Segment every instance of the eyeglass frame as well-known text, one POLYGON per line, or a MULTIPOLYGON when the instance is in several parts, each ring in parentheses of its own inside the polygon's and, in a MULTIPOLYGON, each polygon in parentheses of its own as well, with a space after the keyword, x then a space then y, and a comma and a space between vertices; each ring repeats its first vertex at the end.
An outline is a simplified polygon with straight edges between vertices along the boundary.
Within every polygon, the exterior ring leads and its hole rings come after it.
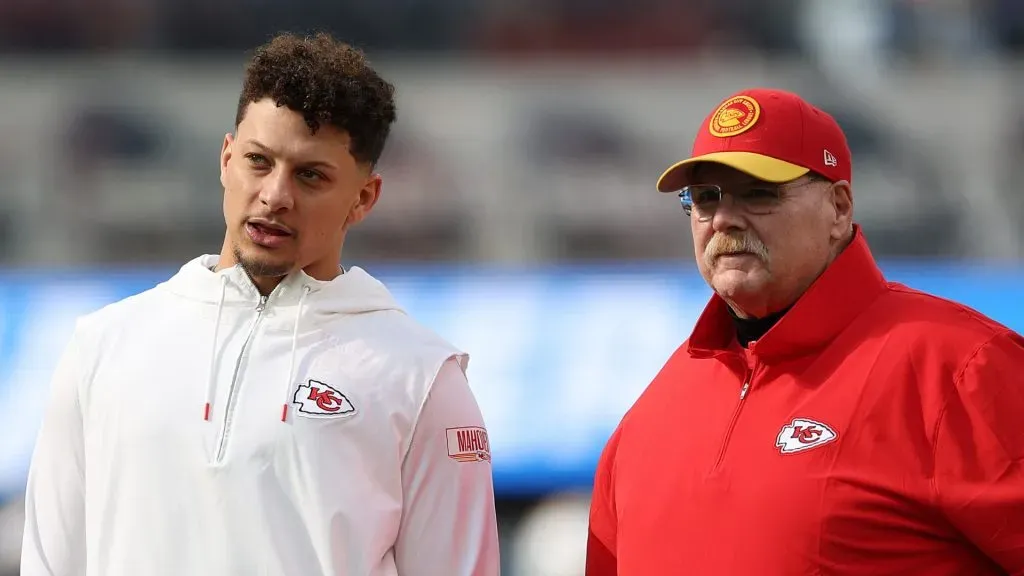
MULTIPOLYGON (((686 215, 691 216, 696 206, 691 192, 692 188, 700 188, 717 193, 718 197, 715 203, 720 203, 722 198, 726 193, 733 194, 733 203, 747 214, 756 216, 772 214, 782 196, 782 191, 789 189, 798 189, 816 182, 835 183, 825 177, 814 172, 809 172, 804 176, 799 178, 807 178, 803 182, 795 183, 798 179, 779 183, 757 182, 748 190, 772 191, 774 205, 762 212, 752 212, 747 205, 737 201, 734 193, 725 191, 721 185, 715 184, 693 184, 685 186, 678 192, 678 197, 686 215), (687 201, 686 195, 689 195, 689 205, 687 201)), ((713 210, 710 215, 702 217, 698 215, 698 222, 707 222, 714 218, 715 213, 713 210)))

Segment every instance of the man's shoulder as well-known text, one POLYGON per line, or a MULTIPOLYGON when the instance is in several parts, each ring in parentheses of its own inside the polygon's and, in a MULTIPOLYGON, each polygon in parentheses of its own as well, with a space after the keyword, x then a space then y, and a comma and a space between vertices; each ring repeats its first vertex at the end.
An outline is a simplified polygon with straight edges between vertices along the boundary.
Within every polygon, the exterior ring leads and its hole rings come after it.
POLYGON ((369 351, 392 362, 407 362, 436 364, 452 357, 464 357, 468 355, 438 333, 403 311, 395 309, 388 309, 352 315, 342 314, 335 315, 320 323, 319 328, 341 344, 356 339, 369 351))
POLYGON ((926 343, 948 342, 968 347, 981 345, 996 336, 1011 331, 1008 327, 970 306, 897 283, 889 282, 886 296, 875 311, 880 318, 888 318, 889 331, 926 343))
POLYGON ((728 370, 723 363, 716 361, 709 361, 704 358, 695 358, 689 352, 689 338, 673 351, 650 381, 643 389, 633 406, 634 410, 646 404, 657 406, 664 404, 668 397, 680 393, 686 386, 679 386, 683 382, 700 380, 713 374, 719 369, 728 370))
POLYGON ((110 330, 120 330, 133 325, 137 325, 149 315, 161 310, 166 303, 164 299, 167 295, 160 284, 148 289, 107 304, 78 318, 77 323, 80 331, 91 334, 95 334, 110 330))
POLYGON ((887 294, 871 308, 869 321, 861 324, 862 330, 858 335, 865 346, 894 366, 901 366, 913 377, 908 377, 907 382, 928 382, 946 385, 955 379, 973 362, 978 359, 978 354, 992 343, 1014 335, 1013 330, 981 312, 964 304, 899 284, 890 283, 887 294))

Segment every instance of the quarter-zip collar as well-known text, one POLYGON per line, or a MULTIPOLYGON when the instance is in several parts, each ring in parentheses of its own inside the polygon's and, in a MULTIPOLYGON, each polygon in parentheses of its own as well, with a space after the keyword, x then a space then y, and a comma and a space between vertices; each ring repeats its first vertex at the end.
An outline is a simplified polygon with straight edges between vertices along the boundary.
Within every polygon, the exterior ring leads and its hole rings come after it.
MULTIPOLYGON (((755 343, 751 344, 751 349, 761 361, 769 363, 813 353, 824 347, 841 332, 879 296, 887 289, 886 281, 876 263, 859 226, 855 226, 853 240, 780 320, 755 343)), ((699 318, 688 341, 687 352, 693 357, 709 357, 728 352, 742 353, 736 339, 735 327, 726 302, 715 293, 699 318)))

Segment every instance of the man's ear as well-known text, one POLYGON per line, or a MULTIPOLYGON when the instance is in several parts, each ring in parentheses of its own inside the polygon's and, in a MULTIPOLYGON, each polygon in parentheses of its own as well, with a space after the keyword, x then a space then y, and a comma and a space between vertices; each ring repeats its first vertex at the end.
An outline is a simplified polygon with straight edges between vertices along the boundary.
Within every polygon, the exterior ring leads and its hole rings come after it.
POLYGON ((382 189, 382 179, 380 175, 376 173, 371 173, 362 187, 345 223, 346 226, 351 226, 357 224, 367 217, 379 199, 382 189))
POLYGON ((227 133, 224 138, 222 149, 220 156, 220 179, 222 187, 226 188, 227 170, 228 164, 231 159, 233 153, 234 135, 231 133, 227 133))
POLYGON ((852 227, 853 215, 853 209, 852 188, 850 183, 845 180, 836 181, 832 186, 832 204, 835 211, 835 220, 831 232, 831 236, 835 241, 843 240, 848 234, 852 227))

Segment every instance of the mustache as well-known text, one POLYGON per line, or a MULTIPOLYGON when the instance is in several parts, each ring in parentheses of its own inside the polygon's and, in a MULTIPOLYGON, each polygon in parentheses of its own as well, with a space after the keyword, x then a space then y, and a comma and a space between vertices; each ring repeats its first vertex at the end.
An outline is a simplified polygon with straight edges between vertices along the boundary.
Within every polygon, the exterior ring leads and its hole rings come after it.
POLYGON ((712 265, 718 257, 726 254, 747 253, 755 255, 763 262, 767 262, 768 255, 767 247, 755 235, 748 233, 729 234, 716 232, 705 248, 704 257, 707 264, 712 265))

